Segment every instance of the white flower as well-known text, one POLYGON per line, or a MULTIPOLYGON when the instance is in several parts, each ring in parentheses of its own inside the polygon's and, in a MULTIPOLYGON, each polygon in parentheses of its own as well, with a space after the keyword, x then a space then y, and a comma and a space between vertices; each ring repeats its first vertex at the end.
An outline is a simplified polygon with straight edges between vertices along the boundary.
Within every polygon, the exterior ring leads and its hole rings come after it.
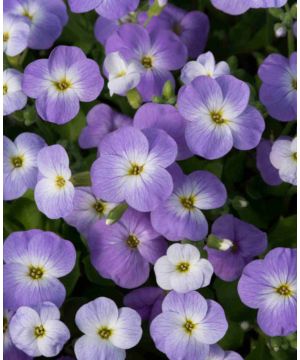
POLYGON ((199 76, 209 76, 213 78, 216 78, 222 75, 226 75, 230 74, 230 68, 226 62, 222 61, 216 64, 215 62, 214 55, 209 51, 199 56, 196 61, 191 61, 186 64, 183 68, 181 72, 181 80, 184 84, 188 84, 192 81, 199 76))
POLYGON ((272 164, 275 168, 279 170, 279 175, 281 179, 285 182, 295 185, 297 185, 297 138, 295 137, 294 139, 284 138, 276 140, 273 145, 270 155, 270 160, 272 164))
POLYGON ((167 249, 167 254, 156 261, 154 268, 157 283, 163 290, 174 290, 180 293, 184 293, 204 287, 209 285, 213 272, 213 268, 210 262, 205 259, 200 259, 200 252, 195 246, 188 244, 173 244, 167 249))
POLYGON ((139 84, 140 80, 141 69, 141 65, 136 62, 132 61, 128 63, 118 52, 114 52, 107 55, 104 61, 104 67, 108 74, 108 87, 110 91, 110 96, 117 94, 123 96, 130 90, 134 88, 139 84))
POLYGON ((21 53, 27 47, 30 30, 30 27, 26 21, 20 17, 12 15, 5 13, 3 17, 3 51, 9 56, 15 56, 21 53))

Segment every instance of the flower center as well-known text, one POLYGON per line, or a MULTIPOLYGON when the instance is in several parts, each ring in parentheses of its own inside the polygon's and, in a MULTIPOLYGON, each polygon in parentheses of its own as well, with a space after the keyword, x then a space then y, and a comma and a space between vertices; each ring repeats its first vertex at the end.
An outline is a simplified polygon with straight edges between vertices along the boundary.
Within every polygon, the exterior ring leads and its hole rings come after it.
POLYGON ((183 207, 188 210, 192 210, 194 207, 194 199, 191 195, 190 197, 184 197, 180 198, 180 201, 183 207))
POLYGON ((55 180, 55 183, 58 188, 63 188, 65 186, 66 182, 66 179, 65 181, 64 177, 58 175, 55 180))
POLYGON ((284 284, 280 285, 277 289, 276 287, 276 291, 279 295, 287 297, 291 296, 292 294, 293 293, 288 284, 284 284))
POLYGON ((190 335, 192 334, 192 332, 196 326, 191 320, 186 320, 186 321, 183 326, 184 330, 190 335))
POLYGON ((292 88, 295 90, 297 90, 297 79, 292 79, 292 88))
POLYGON ((105 208, 104 204, 100 201, 97 200, 94 204, 93 207, 95 210, 99 215, 103 215, 104 210, 105 208))
POLYGON ((148 69, 152 68, 153 64, 152 63, 152 58, 149 56, 144 56, 141 61, 141 62, 144 67, 144 68, 148 69))
POLYGON ((6 331, 8 330, 8 319, 5 317, 3 317, 3 334, 7 332, 6 331))
POLYGON ((7 42, 9 40, 10 36, 8 32, 4 32, 3 35, 3 42, 7 42))
POLYGON ((127 239, 126 242, 129 247, 133 249, 136 249, 138 246, 140 242, 136 236, 132 234, 130 234, 127 239))
POLYGON ((23 16, 27 17, 28 19, 32 21, 33 17, 33 15, 29 13, 29 11, 30 10, 26 9, 23 11, 23 16))
POLYGON ((214 122, 219 125, 220 124, 222 124, 226 122, 225 118, 224 120, 221 113, 212 112, 211 114, 211 118, 213 121, 214 122))
POLYGON ((3 95, 6 95, 8 91, 8 88, 7 84, 3 84, 3 95))
POLYGON ((297 152, 294 152, 292 155, 292 159, 297 162, 297 152))
POLYGON ((99 329, 98 334, 102 339, 106 340, 110 339, 109 338, 112 334, 112 330, 106 327, 103 327, 99 329))
POLYGON ((28 275, 34 280, 38 280, 42 278, 44 273, 44 271, 41 267, 37 267, 31 266, 29 267, 29 271, 28 275))
POLYGON ((71 83, 67 80, 65 79, 62 80, 57 82, 54 82, 54 84, 56 88, 58 91, 62 91, 62 92, 67 90, 67 89, 71 87, 71 83))
POLYGON ((186 262, 182 262, 178 264, 177 265, 176 267, 177 271, 184 273, 182 272, 187 272, 189 270, 190 266, 190 264, 186 262))
POLYGON ((135 176, 139 175, 143 172, 144 166, 145 165, 132 164, 130 169, 128 173, 130 174, 128 175, 135 175, 135 176))
POLYGON ((18 157, 12 157, 11 160, 12 163, 14 168, 18 168, 22 167, 23 163, 23 158, 20 156, 16 156, 18 157))
POLYGON ((125 70, 120 71, 119 73, 117 73, 116 77, 119 78, 125 76, 127 74, 125 70))
POLYGON ((175 23, 173 27, 173 32, 178 35, 182 35, 181 34, 183 30, 182 27, 180 23, 175 23))
POLYGON ((41 326, 36 326, 34 330, 34 334, 36 338, 39 338, 44 336, 46 332, 43 326, 44 325, 39 325, 41 326))

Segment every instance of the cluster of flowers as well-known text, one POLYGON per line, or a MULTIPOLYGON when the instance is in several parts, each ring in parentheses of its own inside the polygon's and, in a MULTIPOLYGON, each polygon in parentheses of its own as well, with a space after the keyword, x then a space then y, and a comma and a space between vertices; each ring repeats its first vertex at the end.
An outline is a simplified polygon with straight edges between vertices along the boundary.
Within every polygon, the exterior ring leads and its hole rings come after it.
MULTIPOLYGON (((209 160, 221 158, 233 148, 241 150, 257 149, 257 167, 266 183, 274 185, 284 182, 296 185, 296 138, 281 137, 272 142, 261 137, 266 127, 261 113, 249 103, 250 87, 232 75, 226 61, 216 63, 212 52, 203 53, 209 30, 209 21, 206 15, 198 11, 189 13, 160 1, 155 1, 150 7, 153 11, 159 9, 159 16, 150 16, 145 11, 136 12, 139 0, 68 0, 72 12, 84 12, 96 9, 100 16, 95 25, 95 36, 105 48, 104 72, 110 93, 134 98, 139 105, 133 120, 104 104, 95 105, 87 115, 87 125, 80 135, 79 144, 82 149, 97 148, 98 156, 90 169, 91 186, 75 186, 66 150, 60 145, 48 145, 39 135, 23 132, 13 141, 4 136, 4 200, 18 199, 29 189, 34 189, 34 196, 38 209, 50 219, 62 218, 87 238, 92 263, 102 277, 113 280, 118 286, 132 290, 124 299, 125 307, 119 309, 111 299, 101 297, 82 306, 76 314, 76 325, 85 334, 76 341, 74 349, 77 359, 125 359, 125 350, 137 345, 142 335, 141 320, 149 320, 151 336, 157 348, 171 360, 241 359, 235 352, 225 352, 216 344, 226 333, 228 324, 222 307, 214 301, 206 299, 196 291, 210 284, 213 273, 225 281, 239 280, 238 293, 244 304, 258 310, 257 324, 270 336, 288 335, 296 330, 296 253, 293 249, 277 248, 270 251, 263 260, 253 260, 267 249, 267 235, 252 225, 227 214, 216 219, 210 232, 219 246, 205 246, 209 259, 203 259, 193 242, 204 240, 208 234, 208 223, 203 211, 222 207, 227 201, 227 192, 220 179, 208 171, 195 171, 186 176, 176 162, 197 155, 209 160), (148 280, 153 265, 158 287, 138 288, 148 280), (174 95, 169 104, 153 103, 153 98, 160 99, 167 90, 174 95), (181 70, 181 85, 176 99, 173 70, 181 70), (112 225, 108 214, 122 208, 122 215, 112 225), (188 243, 170 243, 183 240, 188 243)), ((60 321, 59 308, 65 300, 66 290, 58 279, 71 272, 76 262, 76 252, 72 243, 50 232, 30 230, 11 234, 4 243, 4 303, 6 308, 5 351, 8 359, 25 359, 38 356, 57 356, 70 337, 69 329, 60 321)), ((26 106, 27 97, 35 99, 36 111, 44 121, 61 124, 71 121, 79 112, 81 102, 91 102, 99 96, 105 84, 97 63, 87 57, 80 48, 72 46, 56 46, 47 59, 40 59, 28 64, 23 74, 14 69, 4 70, 4 114, 9 115, 26 106)), ((64 1, 4 0, 4 50, 9 57, 17 55, 27 48, 48 50, 59 36, 68 18, 64 1)), ((258 74, 262 81, 259 98, 271 116, 280 121, 294 121, 296 117, 296 53, 288 59, 278 54, 270 54, 260 66, 258 74)), ((239 14, 253 7, 282 6, 286 1, 265 0, 231 1, 212 0, 213 5, 232 14, 239 14)))

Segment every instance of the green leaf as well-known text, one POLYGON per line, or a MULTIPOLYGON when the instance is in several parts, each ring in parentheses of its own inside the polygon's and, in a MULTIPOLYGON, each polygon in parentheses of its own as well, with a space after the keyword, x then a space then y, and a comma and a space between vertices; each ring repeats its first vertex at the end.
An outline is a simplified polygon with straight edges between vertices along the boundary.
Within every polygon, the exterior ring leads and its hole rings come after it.
POLYGON ((67 296, 69 296, 73 291, 80 276, 80 252, 77 252, 76 261, 75 265, 73 269, 69 274, 59 280, 64 284, 67 292, 67 296))
POLYGON ((272 248, 275 247, 281 246, 286 247, 296 247, 297 243, 297 215, 292 215, 292 216, 280 218, 278 222, 274 228, 270 233, 269 236, 269 241, 270 243, 272 248))
POLYGON ((219 343, 222 348, 230 350, 238 348, 242 346, 244 338, 245 333, 241 328, 240 323, 229 321, 229 326, 227 331, 225 335, 221 341, 219 343))
POLYGON ((44 215, 39 211, 34 201, 27 198, 19 198, 14 201, 9 207, 9 212, 12 216, 16 216, 18 220, 24 227, 24 229, 28 230, 34 228, 43 230, 45 219, 44 215))

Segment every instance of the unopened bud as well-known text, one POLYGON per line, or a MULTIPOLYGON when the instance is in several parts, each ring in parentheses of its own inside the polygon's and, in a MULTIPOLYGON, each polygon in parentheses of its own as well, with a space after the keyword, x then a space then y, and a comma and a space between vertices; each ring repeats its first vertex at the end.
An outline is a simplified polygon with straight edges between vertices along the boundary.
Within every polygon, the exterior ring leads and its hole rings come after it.
POLYGON ((275 35, 277 38, 281 38, 286 36, 287 32, 287 30, 285 26, 280 23, 278 23, 274 25, 274 29, 275 35))

